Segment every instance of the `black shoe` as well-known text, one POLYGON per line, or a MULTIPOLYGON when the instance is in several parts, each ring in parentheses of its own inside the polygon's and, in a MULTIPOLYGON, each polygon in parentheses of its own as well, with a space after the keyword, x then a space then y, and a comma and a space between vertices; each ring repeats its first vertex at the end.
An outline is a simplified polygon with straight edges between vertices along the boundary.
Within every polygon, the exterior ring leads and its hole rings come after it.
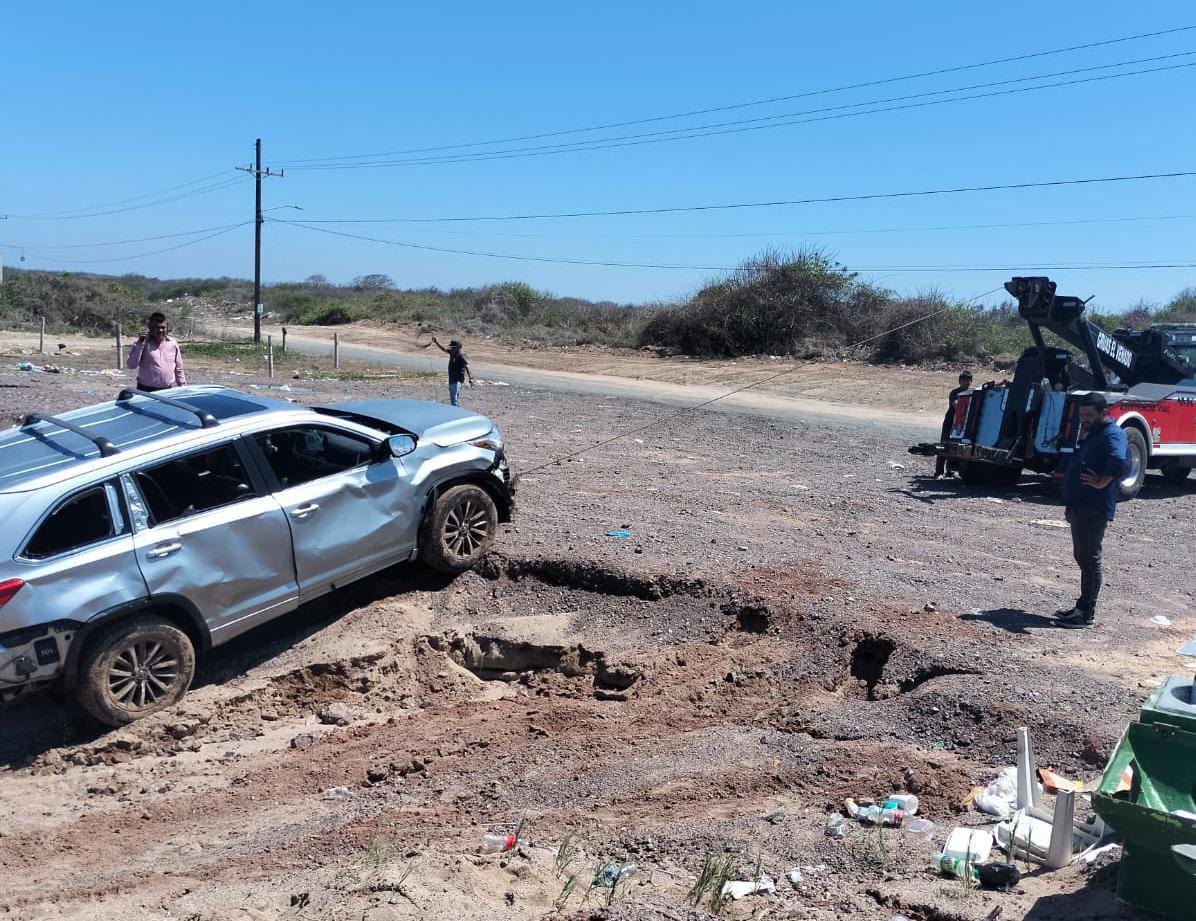
POLYGON ((1094 625, 1094 614, 1077 608, 1072 611, 1059 616, 1055 625, 1062 628, 1075 629, 1089 627, 1094 625))
POLYGON ((1074 605, 1072 607, 1065 609, 1059 609, 1053 614, 1057 618, 1068 618, 1077 616, 1078 613, 1083 613, 1081 609, 1078 606, 1074 605))

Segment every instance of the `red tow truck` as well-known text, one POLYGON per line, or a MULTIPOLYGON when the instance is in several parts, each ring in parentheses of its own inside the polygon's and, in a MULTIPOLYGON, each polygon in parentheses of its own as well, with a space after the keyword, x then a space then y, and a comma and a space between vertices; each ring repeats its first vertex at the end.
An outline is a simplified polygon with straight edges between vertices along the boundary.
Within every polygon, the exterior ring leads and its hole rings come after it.
POLYGON ((1144 330, 1119 329, 1110 334, 1083 316, 1087 301, 1056 294, 1056 283, 1046 277, 1015 277, 1003 287, 1018 301, 1019 314, 1028 324, 1035 344, 1020 355, 1011 380, 987 383, 958 396, 947 439, 911 446, 910 454, 947 457, 956 464, 964 481, 976 485, 1013 485, 1025 470, 1061 475, 1081 436, 1078 416, 1079 397, 1097 390, 1107 396, 1110 417, 1126 431, 1130 469, 1119 485, 1122 498, 1131 498, 1139 493, 1148 469, 1157 469, 1171 482, 1183 481, 1196 463, 1196 325, 1156 325, 1144 330), (1080 351, 1085 361, 1077 361, 1072 352, 1046 344, 1044 329, 1080 351))

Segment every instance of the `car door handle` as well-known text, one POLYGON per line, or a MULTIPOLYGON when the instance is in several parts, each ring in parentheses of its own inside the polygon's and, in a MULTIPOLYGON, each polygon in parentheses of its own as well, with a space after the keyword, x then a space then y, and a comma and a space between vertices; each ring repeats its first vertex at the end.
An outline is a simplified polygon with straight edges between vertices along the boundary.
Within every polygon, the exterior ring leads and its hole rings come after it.
POLYGON ((320 508, 319 504, 315 503, 310 503, 294 508, 291 512, 292 517, 299 519, 305 518, 309 516, 320 508))
POLYGON ((147 559, 160 559, 171 555, 182 549, 182 542, 174 541, 157 544, 147 552, 147 559))

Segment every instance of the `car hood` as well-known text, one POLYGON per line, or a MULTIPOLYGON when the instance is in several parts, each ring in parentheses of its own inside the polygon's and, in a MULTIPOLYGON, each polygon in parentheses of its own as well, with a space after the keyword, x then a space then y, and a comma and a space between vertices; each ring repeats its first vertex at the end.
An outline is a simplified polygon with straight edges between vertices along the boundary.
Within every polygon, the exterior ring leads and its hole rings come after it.
POLYGON ((416 436, 420 442, 430 441, 440 446, 447 446, 480 437, 495 427, 488 418, 468 410, 435 402, 399 399, 379 399, 320 405, 313 408, 335 415, 342 414, 356 417, 367 423, 372 420, 383 424, 383 428, 397 427, 416 436))

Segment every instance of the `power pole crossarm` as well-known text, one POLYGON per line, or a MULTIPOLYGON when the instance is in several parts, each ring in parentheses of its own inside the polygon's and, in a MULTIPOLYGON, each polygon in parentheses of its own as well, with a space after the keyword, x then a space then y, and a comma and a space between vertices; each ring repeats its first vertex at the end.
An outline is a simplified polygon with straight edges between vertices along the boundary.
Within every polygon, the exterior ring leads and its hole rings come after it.
POLYGON ((262 171, 262 143, 260 138, 255 141, 255 165, 247 167, 236 167, 236 169, 252 173, 255 179, 255 227, 253 311, 254 323, 254 343, 261 343, 261 321, 263 310, 261 299, 261 229, 263 221, 262 200, 262 186, 261 182, 263 177, 284 177, 284 170, 274 171, 268 168, 262 171))

